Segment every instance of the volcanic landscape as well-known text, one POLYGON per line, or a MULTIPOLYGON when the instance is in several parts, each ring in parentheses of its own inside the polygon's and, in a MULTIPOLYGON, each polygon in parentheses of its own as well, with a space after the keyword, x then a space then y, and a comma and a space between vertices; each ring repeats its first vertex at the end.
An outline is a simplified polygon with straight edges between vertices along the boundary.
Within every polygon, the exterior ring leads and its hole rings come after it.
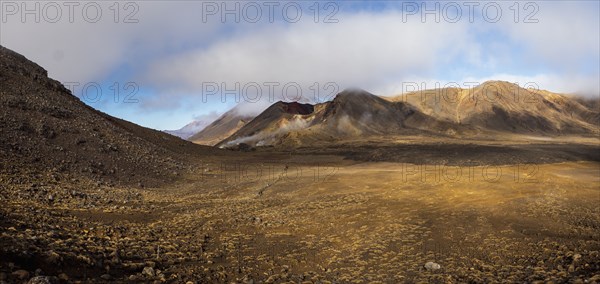
POLYGON ((185 140, 160 131, 150 129, 104 114, 83 103, 59 82, 49 78, 45 69, 19 54, 0 45, 0 283, 450 283, 600 283, 600 101, 541 90, 525 89, 509 82, 489 81, 470 89, 448 88, 407 93, 394 97, 381 97, 359 89, 344 90, 330 101, 317 104, 278 101, 256 116, 243 115, 233 109, 185 140))

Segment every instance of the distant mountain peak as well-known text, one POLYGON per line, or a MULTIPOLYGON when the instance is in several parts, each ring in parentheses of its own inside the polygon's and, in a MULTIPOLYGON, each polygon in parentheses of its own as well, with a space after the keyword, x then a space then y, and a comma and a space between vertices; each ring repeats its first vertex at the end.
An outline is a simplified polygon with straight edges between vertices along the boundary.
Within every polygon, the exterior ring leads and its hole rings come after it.
POLYGON ((375 95, 368 92, 362 89, 358 88, 350 88, 342 91, 343 92, 338 93, 334 99, 343 99, 355 97, 376 97, 375 95))
POLYGON ((280 109, 282 112, 290 114, 295 114, 306 115, 311 114, 314 110, 314 105, 310 104, 306 104, 297 102, 286 102, 280 101, 271 106, 280 109))
POLYGON ((480 84, 479 86, 492 86, 490 85, 499 86, 518 86, 517 84, 512 82, 500 80, 489 80, 480 84))
POLYGON ((183 139, 187 139, 197 133, 201 131, 213 121, 197 120, 195 120, 176 130, 165 130, 166 133, 179 137, 183 139))

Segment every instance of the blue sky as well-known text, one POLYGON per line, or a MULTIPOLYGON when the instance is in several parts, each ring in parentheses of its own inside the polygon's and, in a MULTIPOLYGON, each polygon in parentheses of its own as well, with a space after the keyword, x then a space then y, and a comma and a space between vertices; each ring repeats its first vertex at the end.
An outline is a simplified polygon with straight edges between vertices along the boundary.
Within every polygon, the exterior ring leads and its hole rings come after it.
POLYGON ((391 1, 283 2, 269 10, 265 2, 169 1, 121 2, 116 8, 112 2, 95 2, 102 15, 94 19, 82 12, 87 2, 78 2, 71 20, 64 2, 58 2, 58 7, 48 6, 47 2, 3 2, 1 6, 0 44, 23 54, 47 69, 50 76, 62 82, 77 82, 80 86, 74 93, 91 106, 112 115, 155 129, 176 129, 195 119, 211 120, 236 105, 233 93, 221 99, 223 87, 252 98, 258 85, 261 91, 261 100, 240 107, 240 112, 257 113, 274 101, 294 99, 295 89, 301 90, 303 101, 313 101, 315 91, 322 98, 345 88, 360 87, 378 95, 393 95, 403 93, 405 83, 416 82, 432 89, 436 84, 478 82, 493 79, 508 80, 522 85, 531 82, 551 91, 598 96, 600 88, 600 5, 598 1, 486 2, 439 2, 391 1), (101 85, 102 95, 98 101, 91 101, 82 96, 82 87, 92 81, 101 85), (22 7, 34 8, 39 3, 39 22, 31 15, 22 15, 22 7), (239 12, 239 22, 229 13, 223 22, 223 7, 239 12), (288 18, 283 17, 283 7, 287 7, 288 18), (271 10, 275 15, 272 22, 268 16, 271 10), (301 17, 295 17, 295 11, 302 11, 301 17), (216 84, 219 90, 206 89, 216 84), (120 97, 115 101, 115 86, 120 97), (468 19, 472 7, 474 19, 468 19), (60 17, 54 12, 62 8, 60 17), (272 98, 266 93, 273 90, 272 98))

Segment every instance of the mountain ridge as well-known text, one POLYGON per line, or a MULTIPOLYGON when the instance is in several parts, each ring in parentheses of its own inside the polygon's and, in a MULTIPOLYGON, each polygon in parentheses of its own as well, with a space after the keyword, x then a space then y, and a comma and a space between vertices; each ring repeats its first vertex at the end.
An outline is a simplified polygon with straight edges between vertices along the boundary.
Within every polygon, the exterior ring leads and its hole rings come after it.
POLYGON ((315 105, 290 102, 277 102, 243 126, 237 131, 215 145, 224 148, 231 147, 241 143, 257 146, 279 145, 298 146, 307 146, 318 140, 333 142, 359 137, 383 137, 407 135, 468 136, 484 134, 495 135, 504 134, 531 135, 595 135, 600 117, 600 110, 589 107, 598 105, 592 100, 580 104, 580 99, 552 92, 522 88, 513 83, 502 81, 488 81, 469 89, 455 88, 434 89, 413 92, 394 97, 380 97, 360 89, 350 89, 342 91, 331 101, 315 105), (300 105, 313 110, 297 113, 275 112, 275 109, 286 108, 296 109, 300 105))

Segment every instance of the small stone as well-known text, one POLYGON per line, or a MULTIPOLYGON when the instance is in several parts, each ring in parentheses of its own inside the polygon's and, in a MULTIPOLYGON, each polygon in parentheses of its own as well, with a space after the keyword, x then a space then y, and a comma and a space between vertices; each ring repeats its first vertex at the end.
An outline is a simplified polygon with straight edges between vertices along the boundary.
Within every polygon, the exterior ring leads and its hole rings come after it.
POLYGON ((142 276, 143 275, 147 277, 154 277, 155 273, 153 268, 148 266, 146 268, 145 266, 142 272, 142 276))
POLYGON ((50 280, 48 277, 44 276, 38 276, 31 278, 28 282, 28 284, 51 284, 50 280))
POLYGON ((68 275, 64 274, 66 273, 62 273, 58 275, 59 280, 66 281, 70 280, 69 279, 68 275))
POLYGON ((161 282, 166 282, 166 276, 162 273, 158 274, 157 275, 157 276, 161 282))
POLYGON ((100 276, 101 279, 106 280, 110 280, 111 278, 112 277, 108 274, 104 274, 100 276))
POLYGON ((17 270, 12 273, 12 275, 19 279, 24 280, 29 278, 29 272, 25 270, 17 270))
POLYGON ((434 262, 427 262, 424 266, 426 270, 432 272, 440 269, 441 267, 440 265, 434 262))

